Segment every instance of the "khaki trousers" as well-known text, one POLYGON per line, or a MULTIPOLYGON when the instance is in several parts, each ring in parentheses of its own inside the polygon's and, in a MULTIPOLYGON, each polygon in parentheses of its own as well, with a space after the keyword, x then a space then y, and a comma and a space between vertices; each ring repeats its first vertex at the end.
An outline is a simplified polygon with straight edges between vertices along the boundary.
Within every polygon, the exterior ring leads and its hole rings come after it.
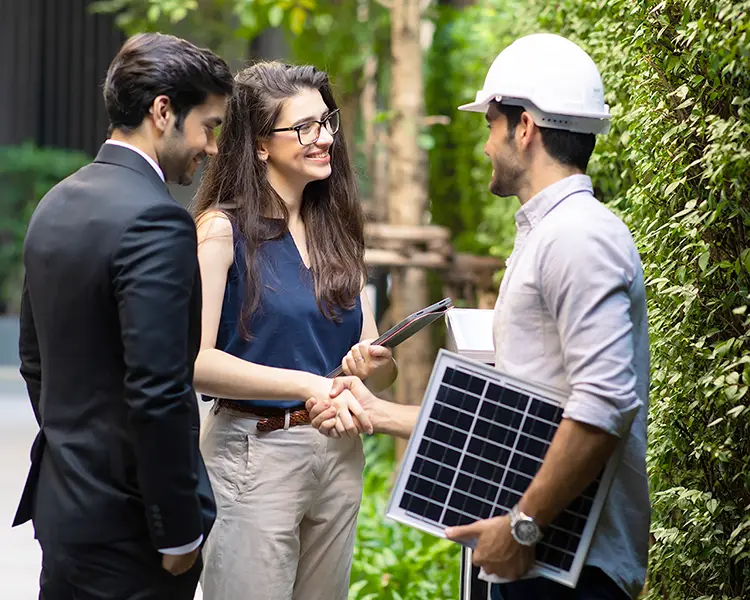
POLYGON ((201 581, 204 600, 347 600, 356 524, 362 493, 362 475, 365 459, 360 438, 331 439, 325 437, 308 425, 264 433, 256 432, 257 419, 242 413, 222 408, 210 412, 202 426, 201 447, 217 502, 217 519, 203 550, 204 568, 201 581))

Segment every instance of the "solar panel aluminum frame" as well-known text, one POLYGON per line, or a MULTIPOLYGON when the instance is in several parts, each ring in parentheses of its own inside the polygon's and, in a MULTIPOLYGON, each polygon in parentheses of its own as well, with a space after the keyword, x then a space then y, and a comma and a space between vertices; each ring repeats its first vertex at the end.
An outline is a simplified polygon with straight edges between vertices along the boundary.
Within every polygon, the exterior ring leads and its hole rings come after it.
MULTIPOLYGON (((446 368, 457 368, 518 392, 557 403, 560 407, 564 407, 568 396, 561 391, 541 384, 522 381, 484 363, 441 349, 438 353, 424 397, 416 426, 408 444, 386 511, 386 517, 397 522, 410 526, 441 538, 445 538, 444 529, 418 515, 408 512, 399 506, 434 405, 446 368)), ((605 467, 570 570, 566 571, 537 562, 524 578, 544 577, 570 587, 575 587, 585 562, 593 535, 624 446, 624 439, 620 441, 605 467)), ((466 548, 472 548, 471 544, 465 543, 466 548)))

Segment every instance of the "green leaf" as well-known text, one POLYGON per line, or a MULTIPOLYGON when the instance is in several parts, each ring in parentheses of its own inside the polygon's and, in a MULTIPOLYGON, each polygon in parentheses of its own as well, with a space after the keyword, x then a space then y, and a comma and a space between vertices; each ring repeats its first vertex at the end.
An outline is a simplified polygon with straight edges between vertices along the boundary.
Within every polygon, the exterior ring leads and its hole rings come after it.
POLYGON ((665 196, 667 196, 667 197, 671 196, 674 192, 683 182, 682 180, 677 180, 668 185, 664 192, 665 196))
POLYGON ((161 15, 161 6, 156 4, 152 4, 148 9, 146 15, 147 19, 151 22, 155 22, 158 21, 161 15))
POLYGON ((698 263, 700 270, 705 272, 707 267, 710 256, 710 252, 711 251, 707 250, 701 254, 699 258, 698 263))
POLYGON ((732 347, 736 340, 735 338, 731 338, 722 343, 716 348, 715 352, 716 356, 722 356, 728 353, 732 347))
POLYGON ((172 23, 176 23, 185 19, 188 13, 188 9, 185 7, 178 7, 171 12, 170 19, 172 23))
POLYGON ((268 14, 268 18, 269 22, 272 27, 276 27, 280 26, 283 20, 284 13, 283 9, 280 4, 273 4, 269 9, 268 14))
POLYGON ((420 148, 427 151, 435 147, 436 144, 435 139, 432 135, 425 133, 421 133, 418 137, 417 141, 420 148))
POLYGON ((714 499, 712 499, 707 502, 707 506, 709 513, 713 514, 716 510, 719 505, 719 504, 718 500, 714 499))
POLYGON ((740 258, 745 269, 750 274, 750 248, 745 248, 741 253, 740 258))
POLYGON ((295 6, 290 13, 290 28, 294 34, 299 35, 302 33, 307 17, 307 12, 302 8, 295 6))
POLYGON ((727 411, 727 415, 732 416, 730 417, 735 417, 739 416, 745 408, 745 406, 743 405, 739 405, 727 411))

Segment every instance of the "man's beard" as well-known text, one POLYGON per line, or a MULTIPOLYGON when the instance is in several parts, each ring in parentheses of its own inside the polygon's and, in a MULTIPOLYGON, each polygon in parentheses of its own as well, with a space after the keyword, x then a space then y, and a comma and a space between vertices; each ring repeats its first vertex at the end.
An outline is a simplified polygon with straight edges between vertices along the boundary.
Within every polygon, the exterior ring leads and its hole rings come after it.
POLYGON ((189 149, 184 146, 182 136, 176 132, 173 132, 171 137, 168 141, 159 157, 161 166, 167 182, 187 186, 191 184, 197 167, 193 168, 193 161, 200 155, 189 149))
POLYGON ((189 152, 183 149, 181 151, 171 150, 162 159, 164 173, 168 182, 174 182, 180 185, 186 186, 191 184, 195 170, 192 169, 193 163, 196 156, 193 152, 189 152))
POLYGON ((507 140, 508 143, 501 153, 495 154, 491 161, 494 170, 492 180, 490 183, 490 190, 492 194, 501 197, 510 197, 517 196, 523 174, 523 169, 519 163, 516 146, 514 140, 510 134, 507 140))
POLYGON ((493 195, 501 197, 512 197, 517 195, 518 191, 518 182, 520 179, 520 170, 510 165, 504 165, 498 168, 495 168, 493 177, 490 186, 490 190, 493 195))

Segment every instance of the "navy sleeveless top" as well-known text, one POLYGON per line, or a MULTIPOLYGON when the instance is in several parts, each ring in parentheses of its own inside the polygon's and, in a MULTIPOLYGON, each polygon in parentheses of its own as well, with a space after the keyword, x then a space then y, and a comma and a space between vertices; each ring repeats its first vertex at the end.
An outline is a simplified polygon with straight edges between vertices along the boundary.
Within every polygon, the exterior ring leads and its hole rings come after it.
MULTIPOLYGON (((216 348, 248 361, 266 366, 304 371, 323 376, 341 364, 343 358, 353 345, 360 341, 363 321, 360 297, 352 309, 337 309, 339 324, 325 317, 317 305, 311 271, 305 265, 290 233, 287 229, 281 238, 264 242, 256 253, 261 281, 259 307, 249 318, 250 340, 244 336, 240 325, 243 309, 243 299, 246 295, 246 268, 243 239, 238 229, 234 228, 234 262, 228 274, 217 337, 216 348)), ((304 401, 246 400, 253 405, 295 409, 304 406, 304 401)))

